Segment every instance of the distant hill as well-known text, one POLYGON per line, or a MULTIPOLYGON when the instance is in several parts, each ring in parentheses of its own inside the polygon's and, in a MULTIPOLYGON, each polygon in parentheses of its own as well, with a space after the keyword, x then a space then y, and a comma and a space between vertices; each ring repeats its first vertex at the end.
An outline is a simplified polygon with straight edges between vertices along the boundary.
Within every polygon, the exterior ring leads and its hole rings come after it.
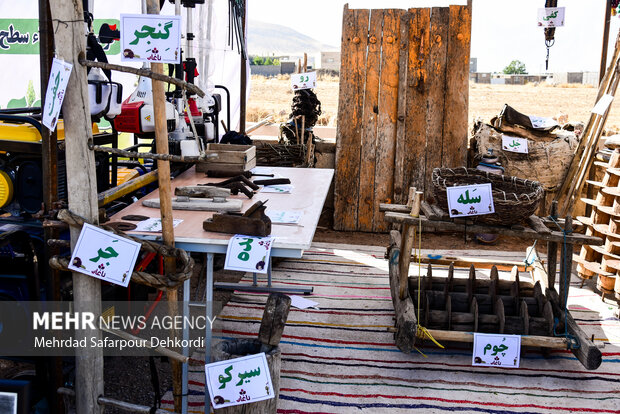
POLYGON ((253 55, 267 56, 270 55, 298 55, 305 52, 311 54, 317 53, 323 51, 331 51, 338 50, 338 47, 324 44, 308 36, 302 34, 289 27, 257 21, 250 20, 248 27, 248 54, 253 55))

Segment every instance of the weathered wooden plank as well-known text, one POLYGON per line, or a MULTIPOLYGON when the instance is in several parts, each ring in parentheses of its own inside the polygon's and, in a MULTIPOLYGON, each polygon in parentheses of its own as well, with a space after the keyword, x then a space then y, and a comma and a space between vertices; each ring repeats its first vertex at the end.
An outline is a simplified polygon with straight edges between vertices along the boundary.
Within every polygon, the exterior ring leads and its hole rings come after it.
POLYGON ((361 119, 362 129, 361 133, 360 162, 365 167, 360 169, 358 217, 358 230, 365 231, 372 231, 375 208, 375 181, 377 138, 377 121, 379 110, 379 90, 381 55, 381 44, 384 10, 370 10, 370 24, 368 32, 368 50, 366 64, 366 73, 364 94, 363 111, 361 119))
POLYGON ((460 224, 448 221, 431 221, 424 217, 416 218, 407 214, 392 212, 385 212, 387 222, 400 223, 407 223, 417 225, 420 220, 422 221, 422 226, 425 231, 465 232, 468 234, 485 233, 498 234, 530 240, 540 240, 562 242, 565 240, 569 244, 586 244, 594 246, 599 246, 603 244, 603 240, 599 237, 589 236, 578 234, 573 234, 565 238, 563 233, 559 231, 553 231, 549 234, 541 234, 529 228, 518 230, 501 226, 477 224, 468 225, 460 224))
POLYGON ((388 225, 379 209, 379 204, 391 201, 393 196, 394 180, 394 167, 396 140, 396 125, 398 113, 398 104, 400 28, 401 17, 406 11, 387 8, 384 12, 382 44, 379 101, 379 110, 377 128, 377 137, 375 183, 375 199, 373 223, 373 231, 378 232, 388 231, 388 225))
MULTIPOLYGON (((286 323, 290 309, 292 299, 288 296, 280 293, 271 293, 268 298, 264 311, 259 331, 258 338, 261 343, 269 347, 278 346, 282 336, 286 323)), ((268 352, 269 348, 262 351, 268 352)))
POLYGON ((447 61, 445 91, 445 116, 443 122, 442 161, 442 167, 453 167, 466 165, 466 158, 468 129, 469 73, 469 66, 471 35, 471 10, 466 6, 450 5, 449 10, 449 20, 447 42, 447 61))
POLYGON ((407 202, 407 187, 403 187, 405 180, 405 171, 404 166, 405 160, 409 155, 406 151, 405 147, 406 141, 406 128, 407 100, 407 78, 408 56, 409 32, 409 25, 410 13, 405 13, 401 15, 400 29, 399 70, 398 101, 397 99, 398 110, 395 154, 394 171, 394 190, 393 199, 395 203, 403 203, 407 202))
POLYGON ((336 158, 334 212, 334 228, 338 230, 357 230, 359 191, 361 119, 365 76, 367 40, 369 15, 369 10, 351 10, 345 5, 343 17, 339 103, 336 148, 336 158))
POLYGON ((449 14, 449 9, 434 7, 431 12, 430 45, 430 69, 428 73, 428 98, 426 130, 426 147, 425 184, 424 188, 426 200, 433 199, 431 179, 433 169, 442 166, 442 152, 443 128, 445 112, 445 95, 444 86, 446 82, 446 76, 449 14))
POLYGON ((406 131, 404 147, 406 154, 403 165, 404 171, 403 177, 404 181, 402 185, 404 189, 414 186, 420 191, 426 191, 424 178, 426 161, 426 141, 427 85, 430 43, 430 8, 410 9, 408 14, 409 18, 409 35, 407 71, 407 94, 406 99, 407 113, 405 123, 406 131))

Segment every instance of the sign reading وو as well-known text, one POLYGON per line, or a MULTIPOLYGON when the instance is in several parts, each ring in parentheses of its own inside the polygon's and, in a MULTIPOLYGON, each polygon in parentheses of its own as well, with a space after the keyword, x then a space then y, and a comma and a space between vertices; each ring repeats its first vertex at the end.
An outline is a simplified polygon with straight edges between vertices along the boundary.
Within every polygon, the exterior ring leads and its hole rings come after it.
POLYGON ((181 24, 181 16, 145 15, 123 15, 121 17, 121 46, 122 52, 121 61, 133 61, 180 64, 181 24))
POLYGON ((273 386, 265 354, 262 353, 239 358, 216 362, 205 365, 207 387, 211 400, 212 406, 217 409, 235 405, 246 404, 274 398, 273 386))
POLYGON ((503 150, 511 152, 521 153, 528 154, 529 152, 528 147, 528 143, 527 139, 516 137, 509 136, 505 135, 502 135, 502 146, 503 150))
POLYGON ((463 217, 488 214, 494 213, 494 206, 493 201, 492 188, 490 183, 480 184, 463 186, 447 187, 446 189, 447 193, 449 213, 450 217, 463 217))
POLYGON ((472 361, 472 366, 497 366, 513 368, 518 368, 520 361, 521 336, 517 335, 485 334, 474 333, 474 345, 472 361))
POLYGON ((316 88, 316 72, 310 72, 306 73, 296 74, 291 74, 292 89, 294 90, 311 89, 316 88))
POLYGON ((138 255, 141 247, 140 243, 124 238, 89 224, 84 224, 71 258, 68 268, 73 271, 79 272, 111 283, 127 287, 138 255))
POLYGON ((543 27, 560 27, 564 26, 565 7, 550 7, 546 8, 542 8, 538 9, 538 26, 543 27))
POLYGON ((51 131, 55 130, 65 94, 66 89, 72 69, 72 64, 54 57, 51 69, 45 99, 45 104, 42 115, 42 123, 51 131))
POLYGON ((236 235, 230 239, 227 250, 224 269, 258 273, 267 273, 272 245, 275 238, 271 236, 267 237, 260 237, 236 235))

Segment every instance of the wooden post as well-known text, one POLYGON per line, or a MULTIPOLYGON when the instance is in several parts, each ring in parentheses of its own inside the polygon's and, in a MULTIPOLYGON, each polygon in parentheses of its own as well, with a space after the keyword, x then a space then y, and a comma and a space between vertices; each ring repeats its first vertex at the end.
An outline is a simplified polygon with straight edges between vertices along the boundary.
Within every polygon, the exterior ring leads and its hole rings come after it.
POLYGON ((607 64, 607 54, 609 37, 610 25, 612 2, 611 0, 606 0, 605 3, 606 5, 604 21, 604 28, 602 46, 601 59, 599 73, 599 84, 601 83, 605 75, 607 64))
MULTIPOLYGON (((59 58, 72 64, 73 68, 66 91, 63 107, 65 138, 65 150, 69 209, 93 224, 98 224, 98 211, 94 153, 87 147, 92 140, 92 133, 86 71, 79 63, 78 58, 86 53, 86 43, 83 19, 82 0, 49 0, 55 36, 56 51, 59 58)), ((103 407, 98 404, 97 399, 103 392, 103 354, 101 348, 88 347, 76 349, 76 413, 103 413, 103 407)), ((100 280, 78 273, 73 273, 73 292, 75 312, 93 312, 97 319, 101 313, 101 303, 100 280)), ((101 332, 97 329, 84 329, 76 332, 76 338, 83 337, 101 339, 101 332)), ((74 249, 80 230, 71 227, 71 244, 74 249)))
MULTIPOLYGON (((557 257, 558 243, 553 241, 549 241, 547 251, 547 263, 548 285, 550 288, 554 288, 556 275, 557 271, 557 257)), ((550 215, 555 218, 558 213, 558 202, 554 200, 551 206, 550 215)), ((553 229, 554 231, 557 229, 553 229)))
MULTIPOLYGON (((242 135, 246 133, 246 118, 247 96, 247 57, 244 53, 240 53, 241 64, 240 83, 240 112, 239 131, 242 135)), ((247 52, 247 2, 243 2, 243 13, 241 21, 242 25, 243 39, 239 39, 239 41, 244 43, 243 47, 247 52)), ((232 125, 228 127, 232 130, 232 125)))
MULTIPOLYGON (((561 308, 565 308, 569 290, 572 270, 573 244, 566 243, 566 245, 562 245, 561 258, 559 288, 559 299, 561 308)), ((573 228, 572 223, 572 218, 569 214, 566 218, 564 231, 568 235, 572 232, 573 228)))
POLYGON ((258 338, 262 344, 261 349, 262 352, 268 352, 273 347, 278 346, 282 336, 286 323, 290 309, 292 299, 288 296, 280 293, 271 293, 268 298, 264 311, 259 331, 258 338))
MULTIPOLYGON (((415 224, 407 224, 406 222, 403 226, 403 230, 401 244, 401 249, 399 261, 399 273, 400 277, 399 282, 399 297, 402 301, 407 296, 408 280, 408 275, 411 258, 411 251, 413 247, 414 241, 415 224)), ((419 217, 421 203, 423 192, 413 191, 414 198, 411 203, 412 207, 410 215, 413 217, 419 217)))
MULTIPOLYGON (((164 245, 174 248, 174 238, 171 190, 170 181, 170 161, 157 160, 160 201, 160 209, 162 225, 162 237, 164 245)), ((153 79, 152 84, 155 129, 156 145, 156 151, 160 154, 168 154, 168 138, 165 107, 164 83, 153 79)), ((182 384, 181 377, 181 364, 177 361, 171 360, 174 402, 175 411, 181 412, 181 405, 182 384)), ((176 287, 167 291, 168 310, 171 317, 175 317, 178 313, 178 291, 176 287)), ((147 0, 147 14, 159 14, 159 0, 147 0)), ((176 267, 175 258, 167 257, 164 264, 166 273, 173 273, 176 267)), ((158 74, 163 74, 163 63, 151 63, 151 71, 158 74)), ((170 334, 173 340, 179 336, 177 329, 171 329, 170 334)))

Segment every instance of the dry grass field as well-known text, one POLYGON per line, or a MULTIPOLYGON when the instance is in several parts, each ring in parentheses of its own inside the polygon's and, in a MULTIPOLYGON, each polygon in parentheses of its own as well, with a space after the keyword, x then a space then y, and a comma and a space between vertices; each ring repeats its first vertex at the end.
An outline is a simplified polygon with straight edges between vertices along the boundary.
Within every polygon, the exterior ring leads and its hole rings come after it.
MULTIPOLYGON (((496 85, 471 83, 470 89, 469 126, 478 117, 487 122, 500 111, 505 103, 526 114, 540 116, 553 117, 561 113, 568 115, 569 121, 588 121, 591 108, 595 103, 597 88, 581 85, 567 85, 553 86, 544 84, 510 85, 496 85)), ((279 114, 275 122, 280 122, 287 119, 293 94, 290 87, 290 76, 281 76, 274 78, 267 78, 260 76, 252 76, 250 99, 248 103, 247 116, 249 122, 255 122, 273 113, 279 114)), ((319 120, 320 125, 336 126, 338 99, 339 78, 326 76, 318 78, 318 86, 315 91, 322 104, 323 113, 319 120)), ((620 131, 620 104, 614 102, 605 128, 609 131, 620 131)))

